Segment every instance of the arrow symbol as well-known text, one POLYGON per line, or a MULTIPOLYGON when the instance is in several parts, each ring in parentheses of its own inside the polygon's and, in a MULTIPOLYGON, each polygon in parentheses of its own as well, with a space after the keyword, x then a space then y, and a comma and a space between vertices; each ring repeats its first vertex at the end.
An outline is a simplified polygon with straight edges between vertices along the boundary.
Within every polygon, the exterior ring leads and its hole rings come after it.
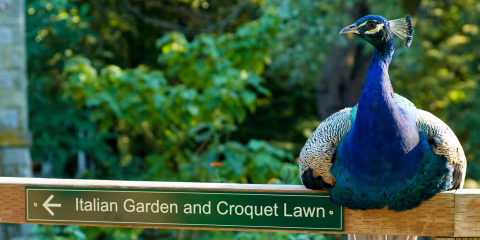
POLYGON ((51 210, 49 207, 61 207, 61 204, 57 203, 49 203, 54 197, 53 193, 46 201, 42 204, 47 211, 53 216, 54 216, 54 212, 52 211, 51 210))

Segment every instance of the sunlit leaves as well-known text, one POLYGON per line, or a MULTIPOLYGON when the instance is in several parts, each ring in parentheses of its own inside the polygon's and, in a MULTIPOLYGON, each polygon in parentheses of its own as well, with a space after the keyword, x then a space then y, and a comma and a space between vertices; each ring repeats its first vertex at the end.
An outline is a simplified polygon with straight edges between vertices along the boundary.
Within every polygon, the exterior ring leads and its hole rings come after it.
MULTIPOLYGON (((153 146, 146 154, 146 158, 175 163, 168 166, 173 173, 179 170, 179 174, 168 175, 171 180, 192 181, 266 182, 270 177, 278 177, 284 166, 294 166, 290 164, 284 164, 282 160, 292 160, 293 156, 263 141, 253 140, 246 146, 229 138, 237 129, 236 125, 244 121, 248 111, 254 112, 256 108, 256 101, 259 96, 268 97, 270 93, 262 84, 263 80, 260 74, 269 60, 269 49, 275 42, 275 17, 269 15, 244 26, 234 33, 229 33, 216 37, 209 35, 200 35, 189 42, 182 33, 172 32, 157 40, 156 45, 163 51, 158 60, 164 70, 153 70, 144 66, 125 70, 113 65, 101 69, 99 75, 88 59, 81 57, 72 58, 65 63, 64 70, 69 79, 64 85, 67 96, 74 99, 82 107, 92 110, 91 120, 98 124, 100 130, 106 132, 113 131, 120 135, 118 145, 121 156, 121 165, 126 167, 134 162, 136 152, 133 140, 136 135, 146 135, 153 146), (224 161, 220 173, 221 179, 212 179, 210 163, 224 161), (264 40, 259 43, 257 39, 260 35, 264 40)), ((145 167, 149 170, 141 179, 160 179, 162 169, 152 165, 166 165, 149 161, 145 167)))

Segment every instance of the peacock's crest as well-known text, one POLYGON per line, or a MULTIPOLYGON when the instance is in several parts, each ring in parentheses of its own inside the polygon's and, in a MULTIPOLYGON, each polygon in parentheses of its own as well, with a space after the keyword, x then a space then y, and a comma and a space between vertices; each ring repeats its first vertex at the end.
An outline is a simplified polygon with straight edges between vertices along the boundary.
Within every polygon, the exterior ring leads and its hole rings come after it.
POLYGON ((414 31, 411 17, 408 13, 405 18, 402 18, 388 21, 390 25, 390 29, 395 35, 399 37, 405 41, 405 47, 409 47, 413 39, 413 35, 414 31))

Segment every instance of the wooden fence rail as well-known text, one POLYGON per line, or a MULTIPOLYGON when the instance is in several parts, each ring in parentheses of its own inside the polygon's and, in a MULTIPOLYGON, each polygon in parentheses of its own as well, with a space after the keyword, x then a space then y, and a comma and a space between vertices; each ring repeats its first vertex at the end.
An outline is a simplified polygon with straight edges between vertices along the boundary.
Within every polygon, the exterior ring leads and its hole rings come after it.
MULTIPOLYGON (((438 194, 415 209, 401 212, 396 212, 386 209, 365 211, 344 209, 344 231, 339 233, 377 234, 382 235, 402 235, 435 236, 439 238, 455 238, 480 237, 480 190, 457 190, 438 194)), ((301 193, 311 193, 323 191, 311 191, 300 185, 233 184, 177 182, 114 181, 100 180, 43 179, 39 178, 18 178, 0 177, 0 223, 26 223, 26 195, 25 187, 60 187, 65 188, 100 189, 104 188, 113 189, 150 190, 180 190, 209 191, 244 192, 301 193)), ((98 226, 125 227, 156 228, 192 229, 205 230, 261 231, 308 232, 338 234, 339 232, 285 230, 249 229, 181 226, 177 227, 142 225, 130 225, 110 223, 106 224, 85 223, 39 222, 34 223, 69 225, 98 226)))

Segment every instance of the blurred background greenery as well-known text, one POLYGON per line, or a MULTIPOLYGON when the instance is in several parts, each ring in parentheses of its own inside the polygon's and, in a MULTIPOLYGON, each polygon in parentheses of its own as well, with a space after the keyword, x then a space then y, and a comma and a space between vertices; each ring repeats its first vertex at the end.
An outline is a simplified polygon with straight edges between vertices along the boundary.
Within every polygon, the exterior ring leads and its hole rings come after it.
MULTIPOLYGON (((345 107, 352 107, 358 100, 373 47, 352 36, 338 36, 339 30, 366 14, 379 14, 389 19, 400 18, 409 13, 413 16, 415 32, 412 46, 407 50, 399 40, 390 71, 395 91, 411 100, 417 107, 432 112, 450 125, 462 143, 468 160, 467 188, 477 188, 480 177, 480 100, 480 2, 476 0, 419 1, 325 0, 235 0, 27 0, 27 35, 30 129, 33 134, 32 156, 37 177, 131 180, 223 182, 271 184, 300 184, 296 159, 302 146, 320 122, 331 114, 345 107)), ((339 237, 308 234, 233 232, 41 226, 33 230, 44 239, 77 239, 322 239, 339 237)))

